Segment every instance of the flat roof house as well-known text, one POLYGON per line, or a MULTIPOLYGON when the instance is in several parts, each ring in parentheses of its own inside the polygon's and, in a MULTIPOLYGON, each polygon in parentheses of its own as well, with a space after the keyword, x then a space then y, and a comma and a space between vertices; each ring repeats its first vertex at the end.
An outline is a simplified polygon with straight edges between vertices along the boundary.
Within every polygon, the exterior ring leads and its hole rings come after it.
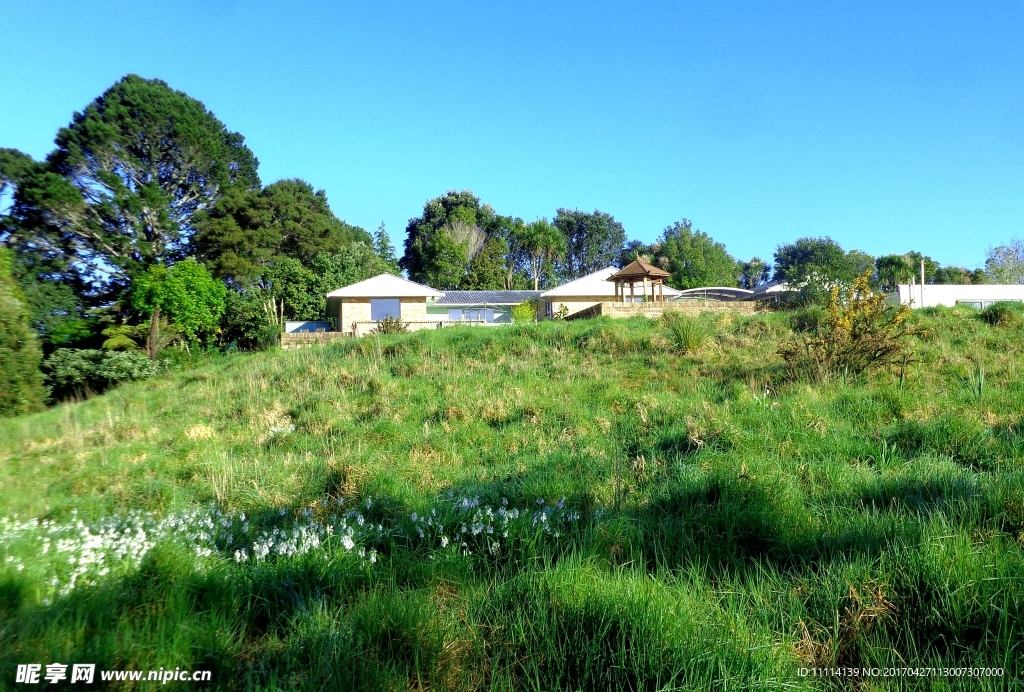
POLYGON ((381 274, 374 277, 327 293, 327 314, 336 320, 337 330, 359 336, 371 331, 377 321, 390 317, 398 318, 407 323, 411 330, 440 327, 439 320, 427 316, 428 304, 441 297, 442 293, 430 287, 389 274, 381 274))
POLYGON ((427 315, 452 322, 464 322, 490 324, 512 323, 512 307, 528 301, 536 304, 542 291, 524 290, 474 291, 451 290, 447 291, 427 308, 427 315))
POLYGON ((981 309, 997 302, 1024 302, 1024 285, 1004 284, 916 284, 899 284, 895 292, 887 296, 887 303, 909 305, 914 308, 926 307, 966 305, 981 309))

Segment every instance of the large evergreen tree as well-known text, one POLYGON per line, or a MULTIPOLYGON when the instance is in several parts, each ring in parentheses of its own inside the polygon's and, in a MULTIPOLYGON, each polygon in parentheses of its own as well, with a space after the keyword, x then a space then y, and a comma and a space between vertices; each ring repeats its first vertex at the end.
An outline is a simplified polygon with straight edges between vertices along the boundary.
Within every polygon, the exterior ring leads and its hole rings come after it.
POLYGON ((559 263, 559 273, 564 280, 572 280, 601 269, 616 262, 626 241, 626 235, 622 224, 616 221, 612 215, 596 210, 590 213, 581 211, 559 208, 553 223, 566 239, 566 248, 563 261, 559 263))
POLYGON ((117 82, 57 133, 56 148, 41 165, 33 166, 18 182, 8 240, 19 255, 33 257, 29 263, 52 275, 46 278, 86 282, 94 296, 117 294, 154 264, 170 265, 190 254, 194 214, 212 205, 229 188, 258 189, 257 161, 239 134, 231 132, 198 101, 160 81, 130 75, 117 82))

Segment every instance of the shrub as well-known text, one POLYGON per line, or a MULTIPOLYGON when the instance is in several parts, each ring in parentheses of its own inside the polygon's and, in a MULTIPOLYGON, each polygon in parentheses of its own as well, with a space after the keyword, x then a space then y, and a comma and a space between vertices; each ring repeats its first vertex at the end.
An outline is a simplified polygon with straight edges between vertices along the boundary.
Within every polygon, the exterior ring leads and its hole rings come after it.
POLYGON ((982 310, 978 313, 978 317, 987 323, 994 326, 1012 326, 1020 323, 1024 314, 1024 304, 1016 302, 1003 301, 1005 302, 997 302, 982 310))
POLYGON ((813 304, 797 310, 790 316, 790 323, 793 330, 798 332, 817 333, 828 316, 827 310, 823 306, 813 304))
POLYGON ((517 323, 522 322, 531 322, 536 320, 537 313, 536 306, 532 301, 526 301, 514 306, 511 310, 513 321, 517 323))
POLYGON ((408 324, 395 317, 386 317, 378 322, 376 326, 371 332, 373 334, 404 334, 409 332, 408 324))
POLYGON ((670 340, 677 351, 684 354, 697 352, 707 340, 708 332, 706 328, 697 318, 677 312, 665 312, 661 318, 668 332, 670 340))
POLYGON ((144 353, 136 351, 106 351, 95 349, 58 349, 46 359, 43 365, 55 401, 101 393, 122 382, 148 378, 158 373, 161 369, 159 364, 149 359, 144 353))
POLYGON ((886 304, 884 294, 872 292, 869 284, 870 272, 865 271, 841 297, 839 288, 832 288, 827 314, 814 335, 803 335, 782 345, 779 352, 794 371, 809 374, 823 381, 841 373, 855 375, 898 362, 905 357, 910 337, 924 333, 905 324, 912 310, 906 306, 894 307, 886 304))

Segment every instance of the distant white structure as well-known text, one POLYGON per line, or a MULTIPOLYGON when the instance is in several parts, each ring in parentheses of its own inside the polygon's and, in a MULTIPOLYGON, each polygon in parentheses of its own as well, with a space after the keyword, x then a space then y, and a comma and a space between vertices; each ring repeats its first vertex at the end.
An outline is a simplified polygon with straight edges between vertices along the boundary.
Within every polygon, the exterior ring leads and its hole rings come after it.
POLYGON ((1024 285, 990 284, 969 284, 965 285, 953 284, 899 284, 895 293, 888 295, 887 302, 894 305, 908 305, 912 308, 965 305, 979 309, 985 308, 997 302, 1024 302, 1024 285))

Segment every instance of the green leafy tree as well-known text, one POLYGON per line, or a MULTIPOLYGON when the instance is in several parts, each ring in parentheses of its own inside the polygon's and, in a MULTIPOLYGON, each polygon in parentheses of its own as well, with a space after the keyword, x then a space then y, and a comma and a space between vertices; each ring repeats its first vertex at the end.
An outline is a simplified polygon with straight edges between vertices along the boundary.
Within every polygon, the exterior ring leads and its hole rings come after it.
POLYGON ((29 315, 17 284, 11 274, 11 254, 8 249, 0 247, 0 416, 16 415, 41 409, 46 394, 40 369, 42 352, 35 334, 28 323, 29 315))
POLYGON ((411 280, 444 289, 459 288, 468 270, 468 265, 483 248, 487 238, 501 234, 501 220, 490 205, 481 203, 480 199, 469 190, 457 191, 452 190, 427 202, 421 216, 409 220, 403 255, 399 262, 400 268, 405 271, 411 280))
POLYGON ((190 255, 194 214, 210 206, 228 188, 258 189, 257 162, 239 134, 231 132, 199 102, 159 81, 129 75, 116 83, 57 133, 56 148, 42 165, 27 173, 18 184, 12 217, 11 243, 18 252, 65 262, 65 272, 77 267, 77 276, 90 283, 99 300, 105 292, 126 289, 132 277, 143 275, 152 265, 169 265, 190 255))
POLYGON ((818 301, 826 301, 832 288, 850 286, 857 277, 857 268, 862 258, 846 253, 840 245, 829 237, 821 238, 802 238, 791 244, 779 246, 775 253, 773 280, 785 282, 800 292, 805 300, 818 301))
POLYGON ((566 249, 564 260, 558 263, 559 274, 563 280, 572 280, 601 269, 614 263, 619 257, 627 236, 622 224, 616 221, 612 215, 596 210, 591 213, 575 210, 559 208, 553 223, 566 239, 566 249))
POLYGON ((567 253, 567 241, 561 231, 546 219, 539 219, 523 227, 522 236, 522 245, 529 255, 530 263, 530 273, 532 277, 534 290, 538 290, 541 276, 545 267, 555 261, 561 261, 567 253))
POLYGON ((137 279, 133 286, 132 299, 133 306, 137 311, 150 317, 150 337, 147 342, 147 352, 152 359, 156 357, 156 340, 152 338, 162 316, 170 320, 189 344, 209 339, 216 333, 225 305, 226 289, 223 283, 212 277, 208 270, 193 258, 189 258, 169 268, 157 264, 137 279))
POLYGON ((875 262, 877 276, 882 290, 889 292, 895 291, 896 286, 902 283, 907 283, 914 274, 914 269, 905 255, 890 254, 877 258, 875 262))
POLYGON ((286 258, 293 258, 307 265, 320 253, 335 253, 356 242, 369 244, 374 241, 363 229, 352 226, 337 218, 331 210, 324 190, 314 192, 312 186, 301 180, 281 180, 259 191, 233 189, 221 197, 212 207, 197 215, 195 244, 198 256, 211 268, 215 275, 242 284, 251 283, 269 263, 286 258))
POLYGON ((767 283, 771 275, 771 265, 757 256, 748 261, 741 263, 739 281, 741 287, 752 290, 767 283))
POLYGON ((989 249, 985 267, 985 274, 989 281, 999 284, 1019 284, 1024 283, 1024 240, 1014 237, 1007 244, 989 249))
POLYGON ((486 240, 482 249, 477 253, 469 264, 466 276, 461 282, 460 287, 466 290, 500 290, 505 287, 506 277, 506 257, 508 253, 508 245, 504 238, 497 236, 492 236, 486 240))
POLYGON ((692 222, 685 219, 665 229, 660 237, 650 248, 653 263, 673 275, 665 282, 674 288, 685 289, 706 286, 736 286, 738 282, 739 264, 727 251, 724 245, 715 241, 705 233, 692 229, 692 222))
POLYGON ((283 320, 321 320, 325 318, 326 293, 384 273, 397 274, 397 270, 378 255, 368 243, 355 242, 336 253, 319 253, 307 266, 293 258, 285 258, 267 266, 256 281, 229 293, 228 307, 222 321, 224 343, 244 349, 268 346, 281 330, 283 320))

